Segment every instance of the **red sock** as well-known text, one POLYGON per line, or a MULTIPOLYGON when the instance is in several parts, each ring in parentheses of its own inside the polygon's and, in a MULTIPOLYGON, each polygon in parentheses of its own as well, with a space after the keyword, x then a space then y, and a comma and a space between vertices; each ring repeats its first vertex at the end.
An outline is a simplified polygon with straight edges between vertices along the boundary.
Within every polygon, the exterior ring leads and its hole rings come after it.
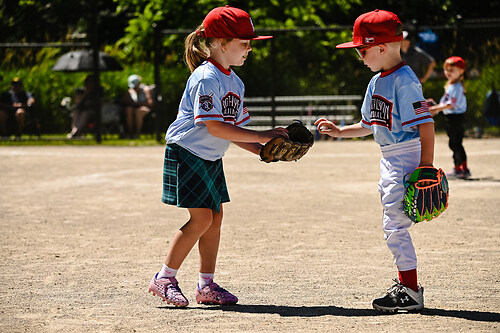
POLYGON ((407 287, 417 292, 418 290, 417 276, 417 272, 416 268, 411 270, 405 271, 399 271, 399 279, 401 283, 402 284, 407 287))
POLYGON ((456 173, 458 173, 462 172, 462 168, 461 165, 455 165, 455 166, 454 168, 456 173))
POLYGON ((468 169, 467 165, 467 161, 465 161, 461 163, 460 167, 463 172, 466 172, 468 169))

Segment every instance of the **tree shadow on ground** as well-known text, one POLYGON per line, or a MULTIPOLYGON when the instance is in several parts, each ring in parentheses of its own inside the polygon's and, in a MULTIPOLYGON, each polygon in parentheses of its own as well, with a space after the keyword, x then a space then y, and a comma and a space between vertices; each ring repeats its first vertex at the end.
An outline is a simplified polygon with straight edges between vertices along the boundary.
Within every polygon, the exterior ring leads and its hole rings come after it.
MULTIPOLYGON (((277 314, 283 317, 315 317, 331 315, 331 316, 358 317, 387 315, 390 313, 382 313, 378 312, 373 309, 363 309, 347 308, 332 306, 313 306, 309 307, 305 306, 298 307, 292 306, 262 305, 254 305, 238 304, 236 305, 214 306, 207 306, 199 307, 196 309, 217 310, 231 312, 266 314, 277 314)), ((449 310, 428 308, 424 308, 420 313, 421 315, 428 316, 452 317, 475 321, 492 322, 500 322, 500 313, 475 311, 457 310, 449 310)))

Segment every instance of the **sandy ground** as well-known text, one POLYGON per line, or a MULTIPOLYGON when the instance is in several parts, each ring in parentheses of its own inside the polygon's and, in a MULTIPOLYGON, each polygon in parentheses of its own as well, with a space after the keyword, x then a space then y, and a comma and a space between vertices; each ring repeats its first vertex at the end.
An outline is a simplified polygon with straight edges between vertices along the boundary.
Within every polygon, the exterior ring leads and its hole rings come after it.
MULTIPOLYGON (((500 332, 500 139, 467 139, 465 145, 474 179, 468 181, 450 180, 450 208, 434 222, 414 225, 411 230, 419 261, 419 279, 425 290, 425 310, 420 314, 379 315, 372 309, 371 302, 391 286, 396 270, 381 229, 381 207, 377 190, 379 149, 372 140, 317 142, 308 155, 296 163, 263 164, 254 155, 233 146, 225 156, 225 169, 232 202, 226 205, 216 281, 239 297, 239 304, 234 306, 203 306, 195 303, 194 292, 197 280, 198 254, 196 248, 190 253, 178 275, 183 290, 192 303, 185 309, 175 309, 148 293, 147 288, 152 275, 160 269, 173 234, 187 219, 187 211, 160 203, 164 147, 78 147, 74 146, 40 147, 0 147, 0 332, 221 332, 230 331, 253 332, 500 332)), ((447 170, 452 166, 446 136, 437 136, 435 164, 447 170)))

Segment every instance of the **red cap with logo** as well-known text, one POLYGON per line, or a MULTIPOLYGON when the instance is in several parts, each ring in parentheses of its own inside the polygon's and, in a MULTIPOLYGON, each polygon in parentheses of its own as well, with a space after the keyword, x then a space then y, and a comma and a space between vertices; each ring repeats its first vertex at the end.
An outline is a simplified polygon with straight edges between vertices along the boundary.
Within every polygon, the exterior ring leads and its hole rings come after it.
POLYGON ((453 56, 448 58, 445 60, 445 63, 455 66, 464 70, 466 69, 466 65, 464 60, 461 57, 457 56, 453 56))
POLYGON ((353 29, 353 41, 340 44, 335 47, 338 48, 352 48, 376 45, 385 43, 401 41, 403 37, 402 33, 396 36, 396 28, 402 24, 396 14, 388 11, 375 9, 376 10, 360 15, 355 21, 353 29))
POLYGON ((225 5, 227 6, 214 8, 208 13, 203 22, 204 29, 204 34, 197 31, 198 34, 205 38, 229 38, 227 39, 235 38, 245 40, 259 40, 273 38, 273 36, 257 36, 255 33, 252 21, 248 13, 240 9, 225 5))

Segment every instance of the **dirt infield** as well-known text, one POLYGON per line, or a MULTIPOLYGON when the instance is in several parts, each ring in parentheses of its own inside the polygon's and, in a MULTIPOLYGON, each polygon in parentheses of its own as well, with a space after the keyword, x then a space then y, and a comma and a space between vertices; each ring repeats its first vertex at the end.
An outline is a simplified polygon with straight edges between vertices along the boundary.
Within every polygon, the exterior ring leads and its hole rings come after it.
MULTIPOLYGON (((385 244, 381 227, 381 207, 377 190, 379 147, 372 141, 317 142, 306 157, 297 163, 263 164, 254 155, 232 146, 225 158, 225 168, 231 200, 225 207, 222 239, 215 281, 240 297, 239 305, 222 307, 195 305, 194 290, 197 279, 198 253, 194 249, 181 268, 178 278, 191 303, 187 309, 173 309, 146 292, 150 279, 161 266, 173 234, 187 218, 187 211, 160 203, 164 147, 76 147, 72 146, 0 147, 0 244, 1 248, 0 293, 0 332, 210 332, 221 331, 250 332, 329 332, 500 332, 500 139, 467 139, 465 145, 474 179, 468 181, 450 180, 450 207, 436 222, 414 225, 411 230, 419 261, 419 279, 425 290, 425 310, 420 314, 379 315, 371 308, 371 301, 382 294, 396 276, 391 253, 385 244)), ((437 136, 435 164, 447 170, 452 166, 446 136, 437 136)))

